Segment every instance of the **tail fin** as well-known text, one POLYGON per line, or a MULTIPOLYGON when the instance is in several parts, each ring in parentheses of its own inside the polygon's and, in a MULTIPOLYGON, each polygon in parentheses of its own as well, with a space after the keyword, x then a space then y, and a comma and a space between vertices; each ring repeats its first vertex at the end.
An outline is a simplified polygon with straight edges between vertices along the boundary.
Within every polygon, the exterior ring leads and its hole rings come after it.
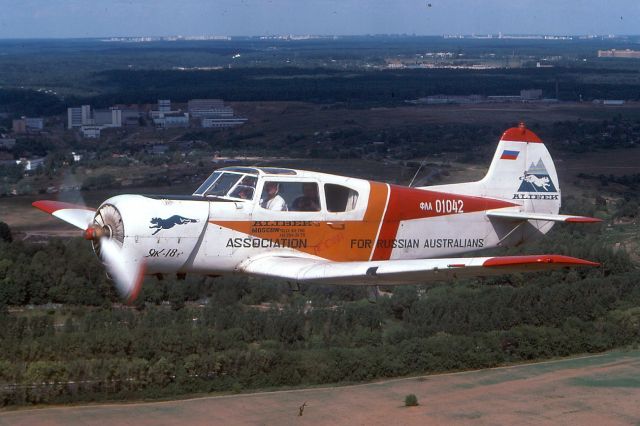
POLYGON ((503 133, 486 176, 478 184, 485 196, 512 200, 517 204, 521 204, 526 212, 557 214, 561 204, 561 194, 557 175, 554 163, 547 149, 538 136, 521 123, 518 127, 510 128, 503 133))
POLYGON ((561 203, 561 194, 555 166, 547 149, 538 136, 521 123, 518 127, 510 128, 503 133, 486 176, 481 181, 424 187, 426 189, 507 200, 521 206, 521 211, 525 212, 545 214, 558 214, 561 203))

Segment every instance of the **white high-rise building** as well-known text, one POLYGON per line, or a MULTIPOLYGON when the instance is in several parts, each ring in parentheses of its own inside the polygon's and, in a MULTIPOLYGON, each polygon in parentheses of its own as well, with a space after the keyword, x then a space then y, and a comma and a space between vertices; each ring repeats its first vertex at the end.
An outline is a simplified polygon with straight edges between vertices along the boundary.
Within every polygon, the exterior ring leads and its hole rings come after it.
POLYGON ((78 128, 85 138, 99 138, 102 129, 115 127, 122 127, 122 110, 116 107, 100 110, 92 110, 89 105, 84 105, 80 107, 68 108, 68 129, 78 128))
POLYGON ((93 124, 92 119, 91 109, 90 105, 83 105, 79 107, 68 108, 68 127, 69 129, 81 127, 84 125, 89 125, 93 124))
POLYGON ((122 110, 117 108, 111 108, 112 117, 111 120, 111 126, 114 127, 122 127, 122 110))

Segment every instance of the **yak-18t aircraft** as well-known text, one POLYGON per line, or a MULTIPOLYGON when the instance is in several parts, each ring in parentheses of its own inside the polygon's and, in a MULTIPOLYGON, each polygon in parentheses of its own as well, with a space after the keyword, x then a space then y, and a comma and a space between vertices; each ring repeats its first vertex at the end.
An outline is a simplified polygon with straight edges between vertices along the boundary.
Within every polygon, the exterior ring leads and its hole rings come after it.
POLYGON ((368 285, 422 284, 430 282, 586 265, 597 266, 594 262, 556 254, 493 257, 459 257, 462 253, 484 249, 517 245, 547 233, 555 222, 599 222, 594 218, 558 214, 561 203, 561 193, 555 167, 547 148, 534 133, 521 124, 504 132, 486 176, 477 182, 420 187, 408 187, 366 180, 294 169, 263 167, 229 167, 216 170, 191 196, 119 195, 106 200, 96 209, 54 201, 36 201, 34 206, 81 229, 106 267, 122 296, 129 302, 137 296, 144 275, 178 274, 179 278, 188 273, 218 275, 234 273, 280 278, 293 283, 368 285))

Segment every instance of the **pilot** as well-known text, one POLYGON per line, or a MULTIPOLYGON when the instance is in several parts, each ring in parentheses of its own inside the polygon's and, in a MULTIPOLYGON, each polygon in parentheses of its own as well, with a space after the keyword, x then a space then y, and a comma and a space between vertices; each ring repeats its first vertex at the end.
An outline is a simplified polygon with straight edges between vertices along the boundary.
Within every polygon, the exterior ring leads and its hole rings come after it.
POLYGON ((240 183, 240 185, 249 186, 247 187, 255 188, 257 182, 257 178, 253 176, 245 176, 240 183))
POLYGON ((292 210, 299 211, 319 211, 320 207, 317 184, 313 183, 303 183, 303 195, 295 199, 292 205, 292 210))
POLYGON ((260 204, 263 208, 271 210, 283 211, 287 211, 287 205, 284 199, 278 194, 279 190, 279 184, 275 182, 266 182, 264 186, 263 195, 260 204))

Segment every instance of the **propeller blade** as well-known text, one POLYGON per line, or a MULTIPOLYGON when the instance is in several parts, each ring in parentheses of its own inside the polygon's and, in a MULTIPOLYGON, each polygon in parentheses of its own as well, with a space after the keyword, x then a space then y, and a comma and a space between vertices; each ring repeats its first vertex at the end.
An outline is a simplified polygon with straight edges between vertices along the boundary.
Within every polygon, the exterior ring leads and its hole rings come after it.
POLYGON ((142 262, 138 263, 131 262, 123 254, 118 244, 107 237, 100 238, 101 254, 107 270, 111 276, 121 297, 123 297, 127 303, 132 303, 137 297, 141 288, 144 275, 144 265, 142 262))
MULTIPOLYGON (((100 256, 109 274, 115 283, 116 288, 121 297, 128 303, 133 302, 139 294, 144 276, 144 262, 133 262, 123 255, 121 248, 112 238, 114 232, 118 235, 123 233, 120 216, 116 209, 112 206, 108 209, 111 219, 108 227, 103 212, 104 206, 98 212, 96 217, 96 210, 81 205, 58 201, 43 200, 32 203, 33 206, 83 230, 85 239, 101 243, 96 251, 100 256)), ((84 204, 80 194, 78 192, 77 199, 84 204)))
POLYGON ((62 220, 80 229, 84 230, 92 224, 95 213, 95 210, 85 206, 56 201, 46 200, 42 200, 31 203, 33 206, 62 220))

